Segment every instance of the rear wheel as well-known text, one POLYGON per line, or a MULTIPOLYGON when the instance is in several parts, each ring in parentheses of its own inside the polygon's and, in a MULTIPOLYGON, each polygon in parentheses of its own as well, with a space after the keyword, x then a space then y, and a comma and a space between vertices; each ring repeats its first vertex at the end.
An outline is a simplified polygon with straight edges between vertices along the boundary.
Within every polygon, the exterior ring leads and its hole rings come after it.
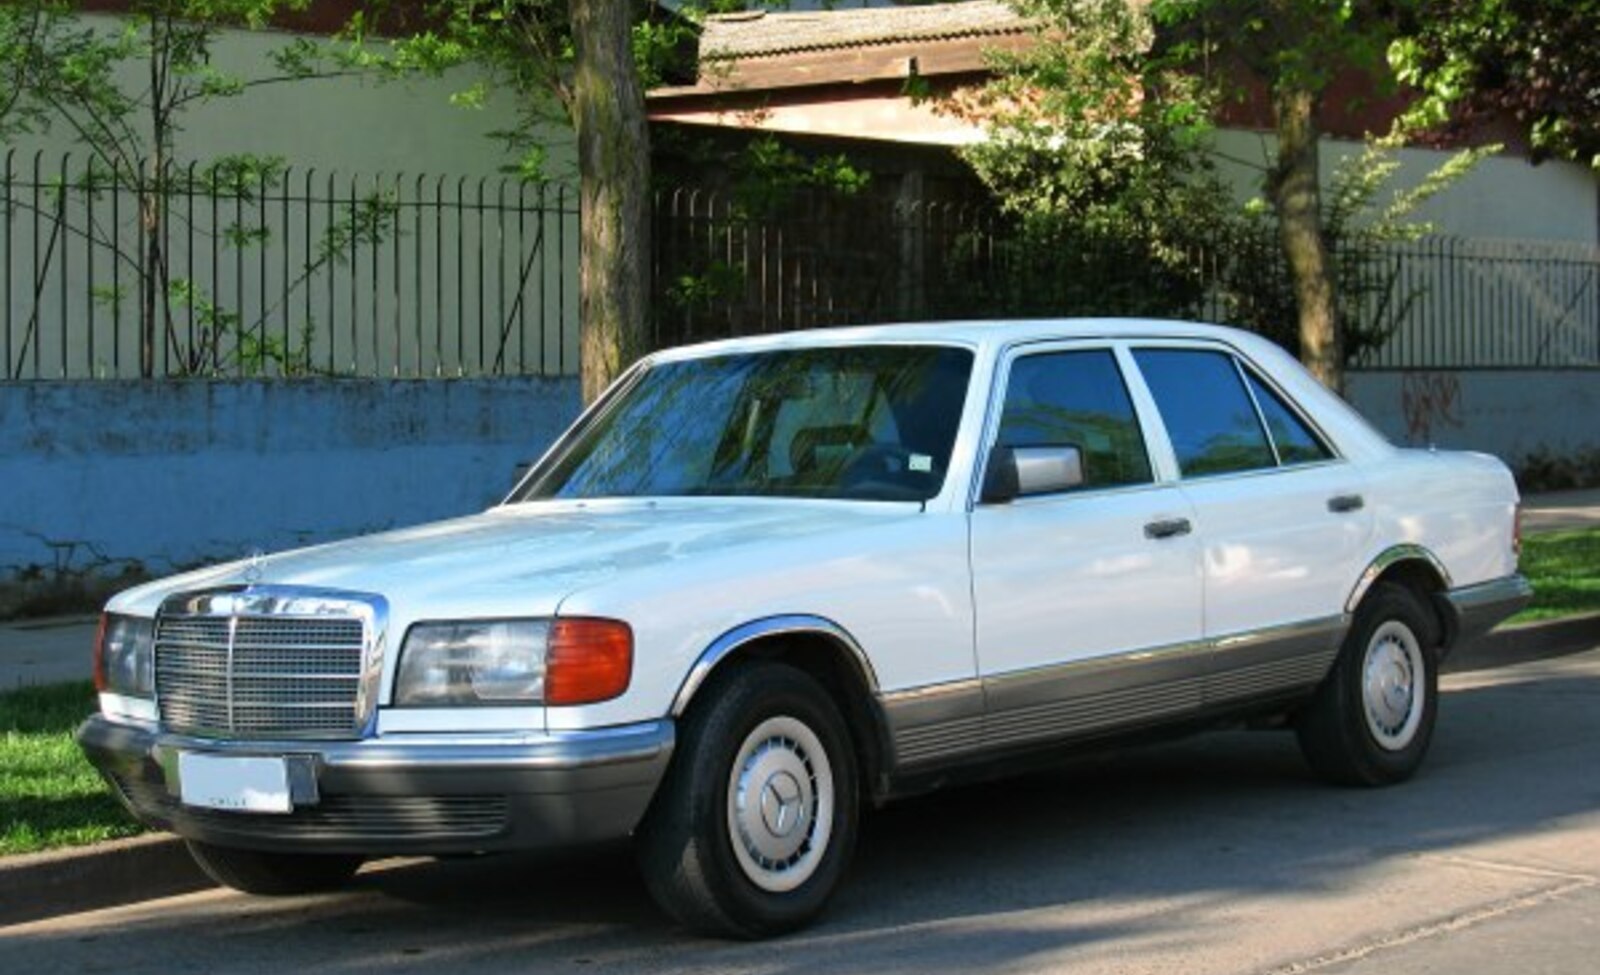
POLYGON ((703 689, 683 723, 672 766, 638 834, 638 855, 648 887, 662 908, 693 930, 722 937, 753 938, 775 935, 801 927, 819 914, 844 873, 854 847, 858 796, 856 765, 848 730, 835 704, 816 681, 790 666, 764 662, 742 667, 703 689))
POLYGON ((1335 665, 1296 725, 1301 749, 1314 770, 1327 779, 1342 784, 1377 786, 1405 780, 1419 768, 1430 743, 1437 710, 1438 623, 1411 590, 1387 582, 1373 587, 1359 607, 1335 665))
POLYGON ((339 854, 278 853, 221 846, 191 839, 185 843, 191 855, 204 872, 217 883, 245 893, 268 896, 284 896, 336 889, 348 882, 365 860, 361 855, 339 854))

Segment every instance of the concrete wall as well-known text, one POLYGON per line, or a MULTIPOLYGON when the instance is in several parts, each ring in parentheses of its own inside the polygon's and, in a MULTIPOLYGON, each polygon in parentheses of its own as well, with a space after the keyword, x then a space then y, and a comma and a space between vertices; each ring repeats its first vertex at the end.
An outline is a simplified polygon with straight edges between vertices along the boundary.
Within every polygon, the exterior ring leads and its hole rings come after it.
POLYGON ((142 569, 151 572, 332 539, 481 510, 505 495, 519 461, 535 459, 577 413, 580 395, 575 379, 520 379, 451 381, 141 382, 0 384, 0 587, 142 569))
MULTIPOLYGON (((1556 160, 1532 166, 1525 158, 1505 153, 1484 160, 1465 177, 1420 207, 1414 219, 1432 222, 1438 234, 1472 238, 1545 240, 1594 244, 1600 241, 1600 182, 1586 166, 1556 160)), ((1276 142, 1271 134, 1227 129, 1217 132, 1218 168, 1245 198, 1261 193, 1261 178, 1276 142)), ((1455 153, 1411 148, 1398 151, 1402 167, 1376 201, 1380 207, 1398 190, 1413 188, 1455 153)), ((1341 160, 1362 153, 1362 143, 1328 138, 1321 142, 1320 169, 1325 182, 1331 179, 1341 160)))
MULTIPOLYGON (((503 141, 490 134, 515 127, 517 116, 513 95, 493 88, 480 108, 452 105, 451 96, 471 88, 484 77, 477 69, 462 67, 438 77, 393 81, 354 77, 314 79, 256 87, 239 95, 191 105, 179 117, 174 158, 205 161, 224 155, 247 153, 283 157, 300 172, 312 167, 321 172, 493 176, 514 159, 503 141)), ((278 74, 267 58, 296 39, 296 35, 273 30, 252 31, 221 29, 212 53, 215 68, 245 81, 278 74)), ((541 140, 548 152, 547 177, 570 180, 577 174, 575 136, 569 129, 551 128, 541 140)), ((68 127, 58 124, 49 134, 14 141, 21 153, 83 151, 68 127)), ((80 18, 85 27, 105 33, 121 30, 120 18, 86 14, 80 18)), ((147 67, 131 60, 124 69, 127 91, 142 91, 147 67)), ((127 120, 137 131, 146 132, 148 120, 134 115, 127 120)))
POLYGON ((1532 453, 1547 453, 1559 456, 1600 451, 1600 369, 1577 369, 1554 371, 1528 370, 1386 371, 1351 372, 1347 381, 1347 398, 1396 444, 1482 450, 1496 455, 1515 466, 1532 453))

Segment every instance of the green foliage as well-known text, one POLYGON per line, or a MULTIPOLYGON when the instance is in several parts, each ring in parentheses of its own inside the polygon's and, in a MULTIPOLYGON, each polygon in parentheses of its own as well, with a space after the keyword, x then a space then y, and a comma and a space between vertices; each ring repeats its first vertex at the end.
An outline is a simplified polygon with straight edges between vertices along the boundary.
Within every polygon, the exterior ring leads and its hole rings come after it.
MULTIPOLYGON (((1155 0, 1147 5, 1115 0, 1017 0, 1018 9, 1038 20, 1037 43, 1029 50, 995 59, 999 78, 959 111, 985 124, 991 139, 961 154, 1019 225, 1003 244, 992 299, 998 307, 1030 313, 1198 314, 1203 307, 1222 307, 1228 319, 1269 335, 1293 351, 1299 344, 1299 308, 1281 248, 1272 166, 1262 186, 1268 194, 1239 208, 1211 168, 1210 123, 1219 105, 1242 94, 1236 79, 1254 79, 1270 90, 1325 87, 1337 72, 1355 66, 1382 73, 1382 53, 1396 28, 1392 5, 1341 0, 1155 0)), ((1321 236, 1331 258, 1336 323, 1349 361, 1359 361, 1382 345, 1422 294, 1402 287, 1389 245, 1415 240, 1433 228, 1411 218, 1421 204, 1458 179, 1493 148, 1462 153, 1407 191, 1388 190, 1399 167, 1391 145, 1375 143, 1335 171, 1321 207, 1321 236)))
POLYGON ((799 192, 806 189, 820 189, 850 198, 870 186, 870 173, 855 166, 844 153, 807 157, 771 134, 762 134, 751 139, 731 163, 732 193, 735 215, 742 219, 769 219, 778 215, 792 203, 799 192))
POLYGON ((719 260, 711 260, 697 273, 686 273, 678 275, 666 289, 666 299, 678 310, 692 314, 703 313, 711 309, 718 303, 742 291, 745 285, 745 269, 719 260))
MULTIPOLYGON (((547 178, 543 151, 537 151, 551 125, 566 126, 571 124, 574 94, 572 71, 574 53, 567 0, 429 0, 424 7, 428 29, 402 37, 380 52, 364 45, 368 58, 393 70, 406 70, 435 75, 470 61, 489 70, 494 88, 512 92, 517 121, 512 129, 492 133, 521 154, 513 170, 531 180, 547 178)), ((452 100, 466 108, 481 107, 490 89, 480 82, 456 94, 452 100)))
POLYGON ((956 112, 984 125, 990 138, 960 153, 1008 211, 1033 219, 1066 220, 1101 231, 1138 222, 1170 227, 1188 213, 1203 217, 1220 189, 1210 175, 1208 159, 1196 151, 1210 131, 1210 108, 1194 78, 1156 64, 1151 57, 1153 26, 1147 11, 1120 0, 1020 0, 1019 10, 1042 21, 1030 50, 993 58, 999 76, 970 103, 952 106, 956 112))
POLYGON ((40 71, 47 70, 46 53, 64 49, 74 25, 64 0, 36 0, 30 3, 0 3, 0 141, 8 141, 17 135, 44 131, 50 124, 49 103, 31 90, 30 81, 40 71))
POLYGON ((1387 57, 1398 78, 1421 94, 1402 119, 1412 130, 1451 133, 1496 116, 1513 118, 1527 134, 1534 159, 1553 158, 1572 160, 1600 172, 1600 57, 1595 36, 1600 29, 1600 0, 1417 0, 1407 31, 1388 46, 1387 57))
POLYGON ((1210 131, 1211 105, 1194 77, 1166 67, 1153 53, 1155 30, 1148 9, 1119 0, 1022 0, 1017 7, 1041 22, 1030 50, 994 57, 997 78, 974 97, 948 107, 985 127, 989 138, 960 152, 1012 221, 1011 229, 1000 237, 990 272, 976 276, 986 302, 1011 314, 1196 314, 1206 288, 1201 255, 1231 210, 1231 198, 1204 151, 1210 131))
POLYGON ((1150 0, 1149 11, 1163 33, 1158 53, 1164 65, 1201 71, 1209 88, 1225 96, 1240 97, 1240 76, 1262 82, 1269 91, 1294 90, 1324 91, 1340 72, 1358 70, 1381 82, 1386 75, 1384 55, 1397 30, 1397 14, 1416 0, 1150 0))
POLYGON ((1593 449, 1559 452, 1544 447, 1531 452, 1513 465, 1519 489, 1524 493, 1600 488, 1600 449, 1593 449))
MULTIPOLYGON (((1390 188, 1401 166, 1392 143, 1373 140, 1358 154, 1346 158, 1337 165, 1325 195, 1322 234, 1330 255, 1335 286, 1335 308, 1347 362, 1361 363, 1378 351, 1427 293, 1418 285, 1403 286, 1398 258, 1390 254, 1391 246, 1415 241, 1435 231, 1433 224, 1415 218, 1417 208, 1471 171, 1479 161, 1499 150, 1497 146, 1461 151, 1407 190, 1390 188)), ((1292 351, 1298 347, 1293 288, 1277 250, 1277 226, 1269 204, 1257 198, 1219 227, 1214 264, 1220 300, 1230 321, 1270 337, 1292 351)))
MULTIPOLYGON (((266 72, 245 76, 224 72, 212 59, 213 46, 223 27, 263 27, 279 12, 305 10, 310 0, 133 0, 118 21, 80 22, 62 0, 15 0, 0 9, 0 68, 16 83, 0 106, 0 133, 37 133, 64 126, 88 152, 87 166, 64 184, 90 200, 113 187, 132 188, 139 205, 129 219, 140 241, 130 247, 124 228, 92 223, 67 227, 68 208, 51 209, 52 233, 44 261, 54 258, 54 241, 64 233, 110 251, 136 277, 141 373, 151 376, 162 343, 181 369, 191 374, 292 372, 309 370, 308 341, 298 348, 217 303, 188 280, 174 279, 166 259, 166 223, 174 200, 198 196, 241 204, 257 203, 282 183, 288 165, 281 156, 228 155, 184 166, 175 162, 183 113, 194 106, 237 97, 258 86, 352 73, 388 78, 431 67, 449 46, 418 41, 406 50, 376 53, 364 43, 364 19, 358 15, 335 44, 294 37, 266 57, 266 72), (173 305, 182 305, 199 329, 181 337, 173 325, 173 305)), ((394 232, 394 203, 370 198, 352 205, 347 219, 332 223, 303 274, 287 290, 301 287, 316 269, 394 232)), ((208 229, 239 251, 264 247, 272 238, 265 221, 253 224, 236 221, 208 229)), ((119 310, 129 298, 122 289, 96 289, 95 300, 119 310)))

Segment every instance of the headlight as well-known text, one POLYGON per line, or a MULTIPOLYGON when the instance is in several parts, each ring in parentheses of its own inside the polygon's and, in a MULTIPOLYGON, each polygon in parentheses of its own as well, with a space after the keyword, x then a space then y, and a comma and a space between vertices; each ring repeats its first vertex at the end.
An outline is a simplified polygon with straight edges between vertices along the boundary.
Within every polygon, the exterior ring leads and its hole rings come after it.
POLYGON ((631 679, 632 629, 617 620, 581 619, 456 621, 415 624, 407 633, 401 653, 393 699, 397 706, 433 706, 543 704, 564 705, 593 703, 617 697, 625 691, 631 679))
POLYGON ((102 616, 96 639, 94 667, 95 686, 99 692, 140 698, 153 698, 153 638, 154 624, 152 620, 107 613, 102 616))

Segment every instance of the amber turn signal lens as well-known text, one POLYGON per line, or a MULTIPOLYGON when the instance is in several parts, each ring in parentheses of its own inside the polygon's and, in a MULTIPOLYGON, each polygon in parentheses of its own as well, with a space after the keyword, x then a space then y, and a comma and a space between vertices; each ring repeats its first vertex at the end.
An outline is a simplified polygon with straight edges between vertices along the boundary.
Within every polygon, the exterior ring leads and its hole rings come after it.
POLYGON ((555 620, 550 628, 547 648, 544 702, 549 705, 574 705, 596 703, 617 697, 626 691, 631 680, 633 641, 631 629, 625 622, 602 619, 572 618, 555 620))
POLYGON ((94 685, 97 692, 105 692, 108 687, 104 655, 108 624, 108 614, 101 613, 94 640, 92 655, 92 672, 94 685))

